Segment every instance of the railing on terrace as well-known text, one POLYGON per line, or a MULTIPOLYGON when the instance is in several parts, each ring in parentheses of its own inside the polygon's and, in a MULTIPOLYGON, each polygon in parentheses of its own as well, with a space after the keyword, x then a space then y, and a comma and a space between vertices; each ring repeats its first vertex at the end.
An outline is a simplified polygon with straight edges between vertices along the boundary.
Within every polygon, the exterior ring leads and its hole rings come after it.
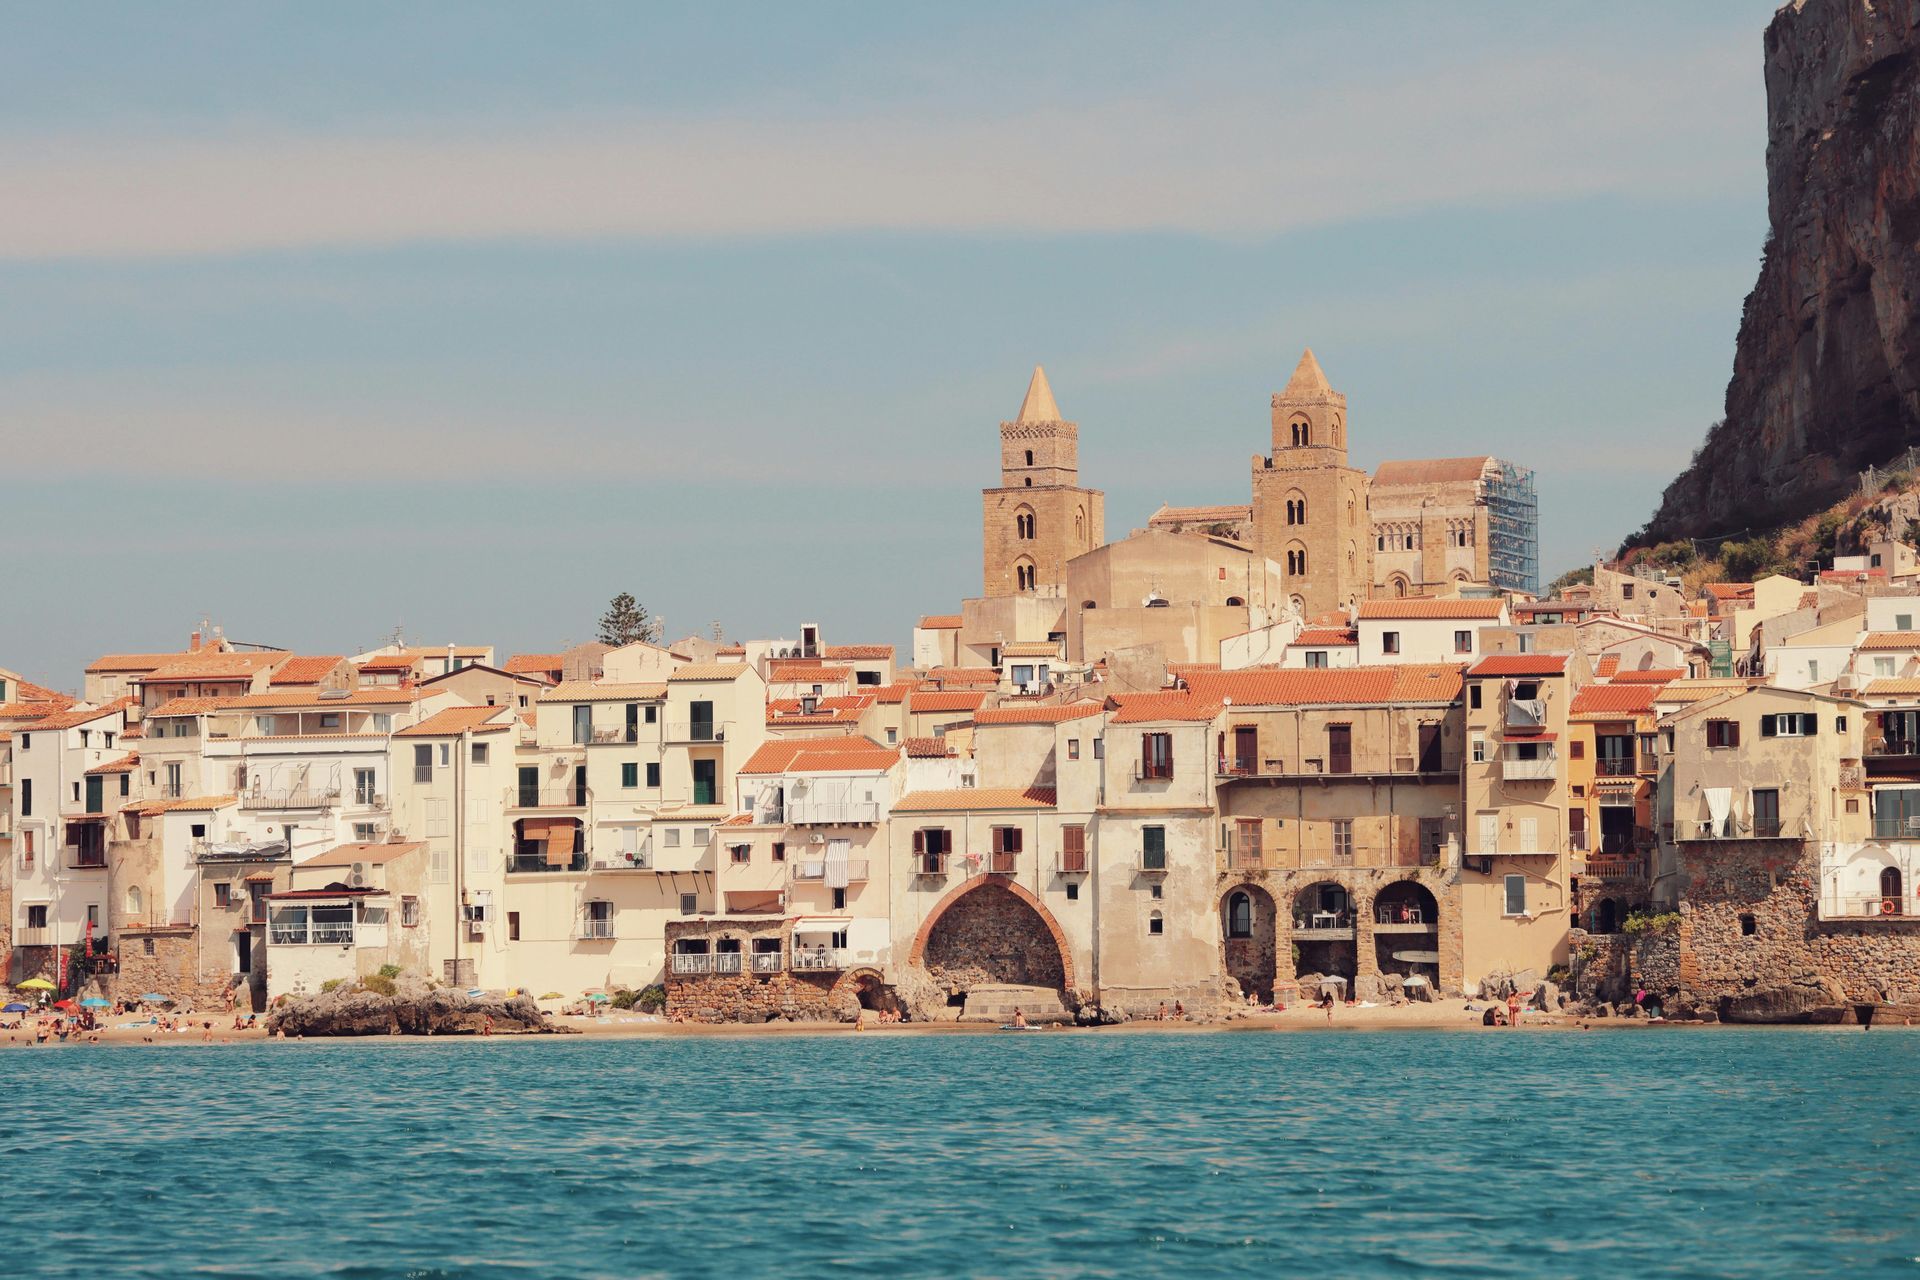
POLYGON ((1910 816, 1893 815, 1889 816, 1876 815, 1873 820, 1874 839, 1920 841, 1920 815, 1910 816))
POLYGON ((351 921, 343 922, 279 923, 269 925, 269 940, 274 945, 328 945, 351 944, 355 942, 355 926, 351 921))
POLYGON ((578 782, 559 786, 543 787, 511 786, 505 789, 504 802, 509 809, 557 809, 586 807, 591 799, 591 790, 578 782))
POLYGON ((338 803, 341 791, 337 788, 313 788, 272 791, 252 791, 241 794, 238 807, 248 810, 285 810, 326 808, 338 803))
POLYGON ((1612 856, 1601 855, 1588 859, 1584 875, 1589 878, 1611 881, 1644 878, 1646 874, 1646 861, 1638 857, 1612 856))
MULTIPOLYGON (((786 804, 784 821, 795 825, 868 824, 879 822, 883 816, 883 807, 879 802, 855 801, 840 802, 834 801, 811 802, 791 797, 786 804)), ((774 822, 783 820, 775 817, 774 822)))
POLYGON ((1556 777, 1557 760, 1552 755, 1533 759, 1505 757, 1501 760, 1502 776, 1507 779, 1528 781, 1551 780, 1556 777))
MULTIPOLYGON (((791 863, 791 876, 795 881, 825 882, 828 863, 824 859, 797 860, 791 863)), ((851 882, 865 882, 869 877, 870 859, 847 859, 847 879, 851 882)))
POLYGON ((589 856, 585 849, 577 848, 572 850, 567 861, 559 864, 550 863, 544 845, 536 844, 530 847, 515 848, 509 855, 507 869, 509 873, 549 873, 578 872, 588 870, 589 856))
POLYGON ((1374 916, 1376 924, 1396 925, 1431 925, 1438 922, 1426 919, 1426 913, 1423 907, 1415 905, 1389 905, 1375 908, 1374 916))
POLYGON ((1777 820, 1758 822, 1741 818, 1730 818, 1716 829, 1711 819, 1702 819, 1684 824, 1678 838, 1684 840, 1729 840, 1744 839, 1799 838, 1799 833, 1789 829, 1783 821, 1777 820))
POLYGON ((610 919, 590 919, 580 921, 577 937, 583 941, 598 941, 611 940, 616 937, 614 921, 610 919))
POLYGON ((1064 874, 1084 874, 1088 869, 1088 858, 1085 849, 1073 852, 1063 851, 1057 855, 1056 866, 1057 871, 1064 874))
POLYGON ((712 957, 713 964, 712 972, 716 974, 741 974, 745 969, 745 954, 740 952, 717 952, 712 957))
POLYGON ((991 874, 1011 875, 1017 873, 1019 856, 1017 853, 1003 852, 991 852, 984 855, 978 855, 985 870, 991 874))
POLYGON ((1847 895, 1829 894, 1822 897, 1820 904, 1821 919, 1881 919, 1891 921, 1913 921, 1920 918, 1920 912, 1911 898, 1876 895, 1847 895))
POLYGON ((592 729, 591 743, 596 745, 611 744, 633 744, 640 741, 639 727, 601 727, 592 729))
POLYGON ((847 967, 847 952, 841 949, 796 947, 793 955, 791 966, 794 971, 805 972, 816 972, 840 970, 847 967))
POLYGON ((1293 918, 1293 927, 1296 932, 1308 932, 1318 930, 1351 930, 1354 926, 1354 916, 1349 910, 1338 912, 1322 912, 1296 913, 1293 918))
POLYGON ((687 976, 704 975, 713 971, 712 963, 714 958, 710 953, 675 952, 670 955, 670 970, 674 975, 687 976))
POLYGON ((730 722, 691 721, 687 722, 669 722, 665 729, 665 741, 674 744, 724 743, 731 727, 730 722))
POLYGON ((1426 759, 1411 756, 1394 756, 1386 767, 1373 767, 1361 761, 1349 761, 1344 768, 1330 768, 1323 757, 1305 757, 1296 768, 1283 759, 1269 758, 1259 761, 1237 758, 1216 757, 1216 777, 1223 778, 1373 777, 1400 776, 1432 777, 1459 773, 1461 766, 1459 759, 1446 754, 1426 759))
POLYGON ((633 850, 616 850, 605 853, 595 852, 591 858, 591 869, 601 871, 615 871, 626 870, 647 871, 653 869, 653 851, 650 840, 633 850))
POLYGON ((784 954, 779 951, 756 951, 751 953, 751 971, 755 973, 779 973, 784 967, 784 954))
POLYGON ((1626 756, 1624 757, 1602 757, 1596 761, 1596 772, 1599 777, 1617 777, 1634 776, 1638 769, 1636 756, 1626 756))

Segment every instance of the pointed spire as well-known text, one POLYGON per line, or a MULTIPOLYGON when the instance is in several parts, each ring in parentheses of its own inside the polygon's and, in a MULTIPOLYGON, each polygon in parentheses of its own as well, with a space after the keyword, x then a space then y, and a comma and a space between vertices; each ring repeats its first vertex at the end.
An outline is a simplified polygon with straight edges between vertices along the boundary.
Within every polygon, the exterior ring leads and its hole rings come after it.
POLYGON ((1063 421, 1042 367, 1036 365, 1016 421, 1029 424, 1063 421))
POLYGON ((1325 396, 1332 393, 1332 388, 1311 349, 1306 348, 1281 395, 1288 398, 1325 396))

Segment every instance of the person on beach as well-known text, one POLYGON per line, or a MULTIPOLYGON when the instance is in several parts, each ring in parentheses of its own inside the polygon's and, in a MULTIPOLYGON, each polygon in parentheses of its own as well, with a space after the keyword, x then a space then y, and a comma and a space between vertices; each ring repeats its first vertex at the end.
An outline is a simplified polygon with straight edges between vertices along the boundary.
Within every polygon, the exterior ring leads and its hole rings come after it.
POLYGON ((1174 1010, 1174 1018, 1177 1020, 1185 1020, 1185 1013, 1183 1003, 1176 999, 1174 1010))
POLYGON ((203 1042, 208 1043, 212 1043, 213 1039, 213 1021, 208 1019, 203 1022, 203 1042))
POLYGON ((1512 1027, 1518 1027, 1520 1020, 1521 1003, 1519 994, 1517 990, 1510 993, 1507 1003, 1507 1026, 1512 1027))
POLYGON ((1016 1028, 1025 1029, 1027 1025, 1027 1022, 1022 1008, 1016 1007, 1013 1013, 1013 1024, 1016 1028))
POLYGON ((1167 1011, 1165 1001, 1160 1001, 1156 1015, 1156 1021, 1165 1021, 1167 1017, 1167 1011))
POLYGON ((1335 1000, 1331 992, 1323 988, 1320 1002, 1326 1013, 1329 1025, 1333 1020, 1335 1000))
POLYGON ((493 1020, 490 1014, 484 1014, 481 1035, 489 1037, 493 1034, 493 1020))

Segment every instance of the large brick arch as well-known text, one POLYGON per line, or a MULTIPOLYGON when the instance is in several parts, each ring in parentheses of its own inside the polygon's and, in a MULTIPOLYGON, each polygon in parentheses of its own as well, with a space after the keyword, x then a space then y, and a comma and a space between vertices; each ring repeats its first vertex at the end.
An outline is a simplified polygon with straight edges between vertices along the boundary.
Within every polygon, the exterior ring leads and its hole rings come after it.
POLYGON ((926 916, 916 934, 908 958, 909 965, 923 966, 926 948, 935 926, 954 904, 970 893, 991 885, 1003 888, 1034 911, 1046 928, 1056 946, 1061 960, 1064 990, 1076 991, 1071 950, 1063 932, 1054 916, 1034 894, 1009 876, 989 874, 970 878, 947 893, 926 916))

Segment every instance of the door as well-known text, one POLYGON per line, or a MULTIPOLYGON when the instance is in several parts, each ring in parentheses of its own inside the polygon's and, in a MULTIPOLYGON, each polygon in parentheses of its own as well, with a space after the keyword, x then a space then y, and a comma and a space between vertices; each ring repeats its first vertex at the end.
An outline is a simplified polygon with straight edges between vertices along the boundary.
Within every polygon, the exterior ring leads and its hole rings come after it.
POLYGON ((103 789, 104 777, 99 775, 90 775, 85 777, 85 812, 95 814, 103 812, 103 789))
POLYGON ((630 743, 638 742, 639 713, 640 709, 638 704, 627 704, 625 710, 625 740, 630 743))
POLYGON ((1482 855, 1490 855, 1498 852, 1499 815, 1492 813, 1479 814, 1479 836, 1475 853, 1482 855))
POLYGON ((713 704, 709 701, 695 701, 690 704, 690 740, 698 742, 714 740, 713 704))
POLYGON ((1235 772, 1243 774, 1251 774, 1256 771, 1258 751, 1257 742, 1257 728, 1253 726, 1236 726, 1234 730, 1234 764, 1235 772))
POLYGON ((1575 808, 1568 811, 1569 839, 1569 851, 1580 853, 1588 852, 1587 837, 1587 815, 1584 809, 1575 808))
POLYGON ((710 805, 716 803, 716 762, 711 760, 696 760, 692 762, 693 782, 693 803, 697 805, 710 805))
POLYGON ((1352 772, 1352 730, 1350 725, 1339 724, 1328 726, 1328 772, 1334 774, 1347 774, 1352 772))
POLYGON ((537 766, 521 766, 518 770, 518 797, 519 807, 528 808, 539 806, 539 770, 537 766))
POLYGON ((1419 742, 1419 755, 1418 768, 1420 772, 1437 772, 1442 768, 1441 751, 1441 725, 1437 723, 1423 723, 1418 726, 1419 742))
POLYGON ((587 801, 587 770, 584 764, 576 767, 574 777, 572 793, 569 801, 575 805, 585 805, 587 801))

